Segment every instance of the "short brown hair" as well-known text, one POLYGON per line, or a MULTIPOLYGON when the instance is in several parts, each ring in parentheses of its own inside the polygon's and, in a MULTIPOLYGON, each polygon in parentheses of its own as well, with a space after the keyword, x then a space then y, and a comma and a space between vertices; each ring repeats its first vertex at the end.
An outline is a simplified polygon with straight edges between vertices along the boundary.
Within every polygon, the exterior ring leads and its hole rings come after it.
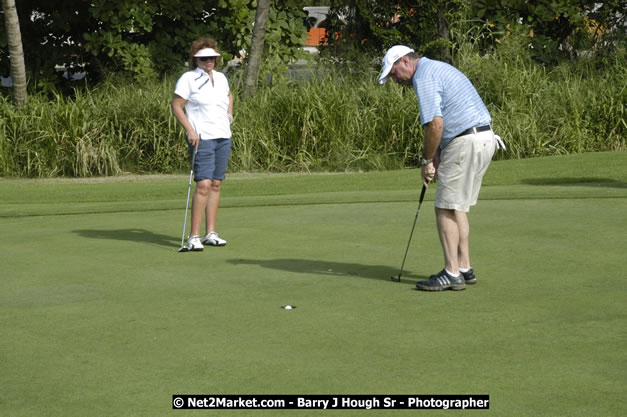
MULTIPOLYGON (((188 64, 189 68, 193 70, 197 67, 196 62, 194 55, 200 50, 206 48, 211 48, 219 53, 218 43, 214 40, 209 38, 200 38, 192 42, 189 55, 188 64)), ((215 68, 218 68, 221 62, 221 57, 217 55, 216 60, 215 68)))

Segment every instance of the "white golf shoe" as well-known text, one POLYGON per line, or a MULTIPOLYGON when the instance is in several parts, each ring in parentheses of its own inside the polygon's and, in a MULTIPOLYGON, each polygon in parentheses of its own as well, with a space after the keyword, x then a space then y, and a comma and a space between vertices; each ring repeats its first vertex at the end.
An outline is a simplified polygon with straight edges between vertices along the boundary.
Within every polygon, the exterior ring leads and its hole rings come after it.
POLYGON ((209 232, 203 239, 202 243, 206 245, 213 246, 224 246, 228 243, 227 242, 226 240, 220 238, 217 232, 209 232))
POLYGON ((194 236, 189 236, 188 241, 188 249, 192 251, 202 251, 204 248, 203 244, 201 243, 200 236, 196 235, 192 235, 194 236))

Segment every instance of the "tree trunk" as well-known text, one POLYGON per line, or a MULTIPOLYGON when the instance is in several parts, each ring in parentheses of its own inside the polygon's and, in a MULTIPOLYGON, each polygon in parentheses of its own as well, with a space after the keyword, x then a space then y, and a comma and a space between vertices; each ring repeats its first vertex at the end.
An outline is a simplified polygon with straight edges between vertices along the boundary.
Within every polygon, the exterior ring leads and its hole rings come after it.
POLYGON ((19 107, 25 104, 27 100, 26 80, 26 76, 22 41, 18 17, 15 2, 15 0, 2 0, 2 6, 4 13, 8 44, 9 48, 11 75, 14 91, 14 99, 17 106, 19 107))
MULTIPOLYGON (((438 33, 441 38, 450 41, 450 37, 448 25, 445 18, 445 14, 450 6, 448 2, 438 2, 438 33)), ((448 46, 441 48, 441 56, 443 61, 452 64, 452 58, 448 46)))
POLYGON ((265 38, 265 32, 269 11, 271 4, 271 0, 258 0, 258 3, 250 51, 247 62, 245 80, 245 93, 251 95, 256 91, 257 83, 261 61, 263 53, 265 38))

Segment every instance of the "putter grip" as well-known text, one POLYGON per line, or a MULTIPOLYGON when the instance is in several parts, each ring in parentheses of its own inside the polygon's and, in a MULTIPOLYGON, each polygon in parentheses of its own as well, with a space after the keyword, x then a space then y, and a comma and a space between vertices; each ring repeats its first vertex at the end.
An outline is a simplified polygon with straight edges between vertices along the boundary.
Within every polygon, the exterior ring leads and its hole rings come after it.
POLYGON ((422 203, 425 195, 426 189, 427 189, 425 185, 423 185, 420 196, 419 201, 420 205, 422 203))

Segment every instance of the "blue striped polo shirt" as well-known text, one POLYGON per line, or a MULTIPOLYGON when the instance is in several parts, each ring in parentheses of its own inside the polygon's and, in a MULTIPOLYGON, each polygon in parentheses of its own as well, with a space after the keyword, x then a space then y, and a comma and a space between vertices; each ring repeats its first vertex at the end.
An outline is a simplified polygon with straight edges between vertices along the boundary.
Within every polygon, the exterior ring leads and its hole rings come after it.
POLYGON ((438 116, 443 118, 444 128, 440 147, 443 148, 460 133, 471 127, 489 125, 491 121, 490 114, 473 85, 463 73, 447 63, 422 57, 419 62, 412 80, 414 89, 417 95, 420 113, 421 124, 425 125, 438 116))

